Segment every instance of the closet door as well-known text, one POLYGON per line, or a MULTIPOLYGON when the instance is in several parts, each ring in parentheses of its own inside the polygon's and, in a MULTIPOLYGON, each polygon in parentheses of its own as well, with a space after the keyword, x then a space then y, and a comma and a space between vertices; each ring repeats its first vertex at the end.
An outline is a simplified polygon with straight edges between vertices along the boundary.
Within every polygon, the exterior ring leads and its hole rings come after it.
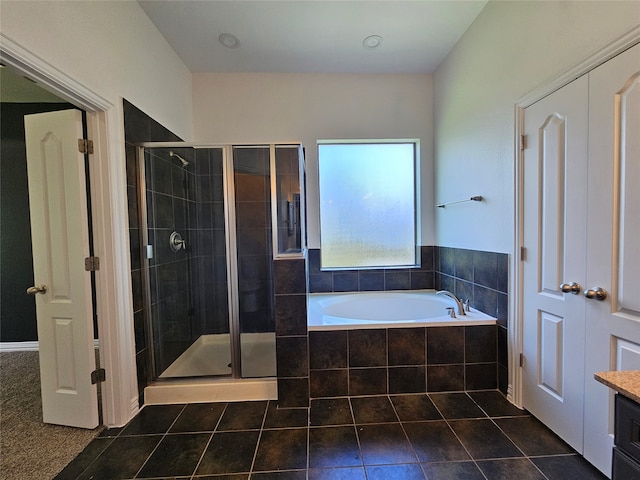
POLYGON ((611 449, 613 442, 613 392, 593 379, 594 372, 612 370, 640 370, 640 45, 636 45, 589 73, 589 154, 587 220, 587 274, 584 289, 602 288, 608 293, 605 299, 587 298, 586 317, 585 440, 584 457, 608 475, 611 471, 611 449))
POLYGON ((524 241, 526 256, 523 266, 523 403, 525 408, 551 428, 577 451, 582 452, 583 442, 583 396, 584 390, 585 300, 578 284, 582 284, 585 278, 587 154, 587 109, 588 79, 584 76, 525 109, 525 130, 527 147, 524 151, 524 241), (564 292, 561 287, 563 283, 570 289, 564 292))

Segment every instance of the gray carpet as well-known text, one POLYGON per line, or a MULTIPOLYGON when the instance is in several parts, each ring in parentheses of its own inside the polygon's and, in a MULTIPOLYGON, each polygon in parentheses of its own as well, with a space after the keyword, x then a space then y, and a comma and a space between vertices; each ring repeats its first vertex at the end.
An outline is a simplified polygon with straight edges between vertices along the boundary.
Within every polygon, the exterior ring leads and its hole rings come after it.
POLYGON ((85 448, 101 429, 89 430, 46 424, 42 423, 42 412, 38 352, 0 352, 0 479, 27 480, 52 478, 58 473, 85 448))

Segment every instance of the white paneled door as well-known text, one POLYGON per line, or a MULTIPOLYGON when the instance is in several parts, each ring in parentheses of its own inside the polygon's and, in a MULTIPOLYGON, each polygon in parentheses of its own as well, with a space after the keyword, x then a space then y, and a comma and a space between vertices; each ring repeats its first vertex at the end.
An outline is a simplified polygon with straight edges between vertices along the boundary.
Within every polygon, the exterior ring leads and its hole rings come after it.
POLYGON ((585 427, 584 456, 600 468, 606 468, 610 473, 611 449, 613 442, 613 395, 610 389, 594 380, 593 372, 611 370, 640 370, 640 44, 592 71, 589 76, 589 195, 587 207, 587 272, 585 288, 594 290, 600 287, 607 291, 607 299, 599 301, 595 298, 586 299, 586 334, 585 427))
POLYGON ((77 109, 24 116, 25 124, 31 227, 35 285, 30 290, 36 300, 42 401, 44 422, 86 428, 95 428, 98 424, 97 388, 91 381, 91 373, 95 368, 95 356, 91 283, 90 273, 85 270, 84 259, 89 256, 88 218, 84 156, 78 149, 78 139, 83 138, 82 115, 77 109))
POLYGON ((613 438, 613 392, 593 379, 597 371, 640 369, 640 188, 640 45, 637 45, 525 109, 524 125, 527 142, 523 157, 524 190, 523 199, 523 238, 526 254, 523 263, 523 405, 605 474, 610 475, 613 438))
POLYGON ((582 451, 583 433, 584 351, 585 326, 584 321, 585 303, 578 285, 584 283, 586 250, 585 239, 587 221, 583 212, 587 197, 587 106, 588 82, 585 76, 527 108, 525 112, 525 131, 528 143, 524 158, 524 243, 526 247, 526 260, 524 264, 523 316, 524 356, 523 406, 557 433, 578 451, 582 451), (566 293, 560 289, 563 284, 574 291, 566 293))

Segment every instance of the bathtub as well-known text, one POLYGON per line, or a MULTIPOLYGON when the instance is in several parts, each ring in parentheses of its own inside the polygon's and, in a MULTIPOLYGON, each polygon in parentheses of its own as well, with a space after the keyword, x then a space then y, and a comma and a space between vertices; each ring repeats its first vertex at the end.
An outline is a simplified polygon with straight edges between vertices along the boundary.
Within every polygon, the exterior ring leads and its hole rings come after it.
POLYGON ((472 308, 465 316, 449 317, 446 307, 456 307, 455 302, 450 298, 443 295, 436 295, 436 290, 412 290, 405 291, 356 292, 342 293, 314 293, 308 295, 308 327, 309 331, 320 330, 347 330, 369 328, 406 328, 422 326, 451 326, 494 325, 497 319, 472 308))

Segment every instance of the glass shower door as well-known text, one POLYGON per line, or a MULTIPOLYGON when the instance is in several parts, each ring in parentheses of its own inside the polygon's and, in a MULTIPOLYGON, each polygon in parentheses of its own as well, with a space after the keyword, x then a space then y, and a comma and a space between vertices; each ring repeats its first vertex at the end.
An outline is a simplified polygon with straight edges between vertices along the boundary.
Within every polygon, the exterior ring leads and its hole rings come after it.
POLYGON ((223 178, 223 148, 196 149, 188 147, 147 147, 144 152, 144 162, 141 166, 140 207, 141 238, 147 328, 152 344, 150 366, 154 378, 192 377, 231 374, 231 367, 223 178))
POLYGON ((270 146, 233 147, 233 175, 235 195, 235 204, 238 291, 238 308, 242 377, 270 377, 276 375, 275 334, 275 311, 273 289, 273 258, 271 212, 270 146))
POLYGON ((148 143, 144 149, 144 161, 141 167, 140 227, 146 304, 145 313, 151 345, 150 370, 154 379, 219 375, 248 378, 276 376, 275 301, 273 286, 274 241, 279 244, 278 255, 290 255, 301 248, 300 190, 292 179, 298 176, 296 146, 280 147, 273 145, 204 147, 156 146, 148 143), (277 229, 272 229, 272 215, 282 218, 277 229), (277 193, 279 209, 272 206, 272 190, 277 193), (273 175, 277 165, 280 173, 273 175))

